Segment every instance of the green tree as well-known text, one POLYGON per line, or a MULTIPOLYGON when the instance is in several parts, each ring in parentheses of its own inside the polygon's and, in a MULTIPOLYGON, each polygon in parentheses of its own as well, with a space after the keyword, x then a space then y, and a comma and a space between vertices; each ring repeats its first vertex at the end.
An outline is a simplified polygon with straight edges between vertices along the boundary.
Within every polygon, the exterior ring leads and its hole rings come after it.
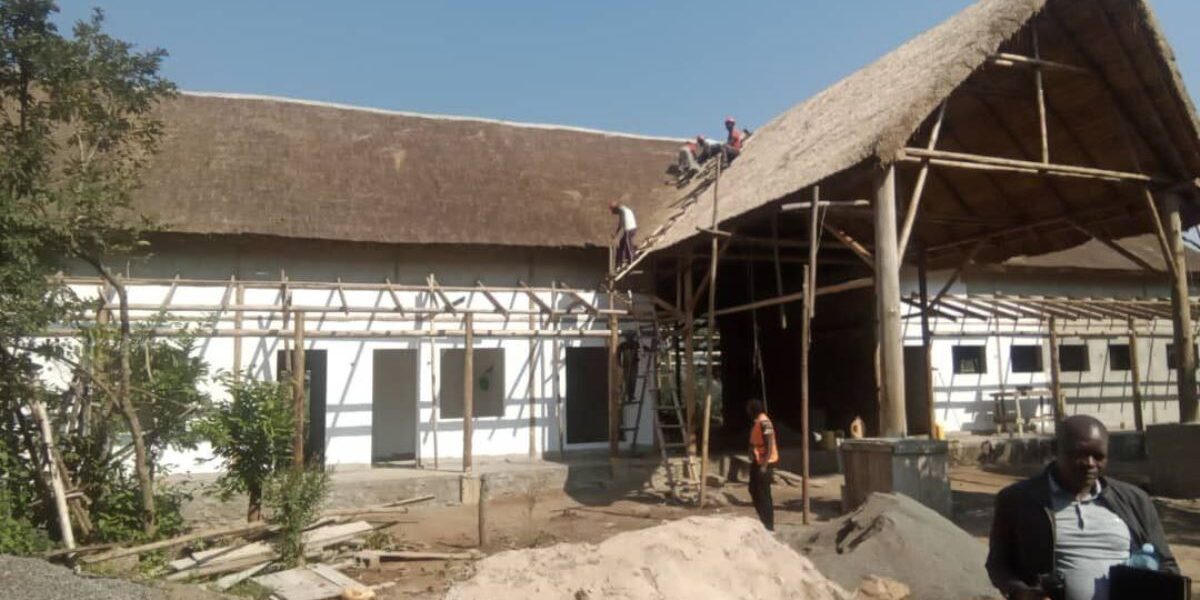
MULTIPOLYGON (((32 440, 36 435, 24 410, 33 396, 46 393, 38 378, 40 361, 60 358, 62 349, 54 344, 28 342, 53 323, 63 323, 80 307, 66 289, 48 279, 67 258, 77 258, 92 266, 116 290, 121 309, 116 346, 118 377, 105 384, 132 441, 144 533, 152 537, 156 528, 151 460, 133 390, 132 339, 126 290, 106 262, 139 247, 148 222, 131 207, 131 195, 138 185, 138 177, 155 150, 163 128, 152 112, 156 104, 174 93, 174 86, 157 74, 165 53, 160 50, 141 51, 102 32, 103 17, 99 11, 74 26, 70 38, 62 35, 51 20, 58 7, 51 0, 0 0, 0 379, 0 433, 5 434, 0 449, 10 457, 27 456, 34 484, 40 486, 43 458, 32 440)), ((7 482, 19 471, 0 473, 7 482)), ((86 385, 96 385, 100 379, 87 378, 86 385)))
POLYGON ((229 378, 225 381, 230 397, 229 402, 216 405, 198 429, 211 444, 214 457, 224 461, 223 470, 216 483, 222 499, 227 500, 235 493, 246 493, 248 497, 247 521, 261 520, 263 495, 268 481, 277 473, 291 466, 292 409, 289 387, 276 382, 229 378))

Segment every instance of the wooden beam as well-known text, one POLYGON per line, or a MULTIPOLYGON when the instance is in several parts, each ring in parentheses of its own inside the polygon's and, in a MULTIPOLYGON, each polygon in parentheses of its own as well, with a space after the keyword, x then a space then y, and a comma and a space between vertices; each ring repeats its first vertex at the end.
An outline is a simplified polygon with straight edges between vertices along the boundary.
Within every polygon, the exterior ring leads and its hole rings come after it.
MULTIPOLYGON (((1159 212, 1157 204, 1149 188, 1144 186, 1143 191, 1143 198, 1150 217, 1152 221, 1153 229, 1160 247, 1164 262, 1168 267, 1167 271, 1173 278, 1177 272, 1175 271, 1176 263, 1174 259, 1170 241, 1164 226, 1163 220, 1159 212)), ((1184 268, 1186 273, 1186 264, 1184 268)))
POLYGON ((520 280, 519 285, 521 289, 530 299, 534 303, 544 312, 553 315, 557 312, 552 306, 547 304, 522 280, 520 280))
POLYGON ((465 318, 464 356, 463 379, 463 421, 462 458, 463 472, 470 473, 472 469, 473 459, 474 400, 474 317, 473 313, 466 313, 465 318))
POLYGON ((1045 60, 1038 57, 1036 44, 1035 47, 1035 57, 1029 57, 1017 54, 1001 52, 989 59, 990 64, 1003 67, 1026 66, 1038 69, 1049 69, 1084 75, 1095 75, 1091 70, 1078 66, 1055 61, 1045 60))
MULTIPOLYGON (((725 308, 714 311, 714 316, 723 316, 778 305, 804 300, 807 292, 801 291, 725 308)), ((829 285, 815 290, 814 296, 830 295, 852 290, 868 288, 873 286, 873 278, 859 278, 836 284, 829 285)))
POLYGON ((393 310, 403 316, 405 312, 402 304, 394 287, 389 279, 385 277, 385 288, 389 295, 394 305, 393 310))
POLYGON ((830 233, 864 262, 869 268, 874 269, 875 265, 874 258, 871 252, 866 247, 844 231, 828 223, 824 223, 824 229, 830 233))
MULTIPOLYGON (((820 185, 814 185, 812 191, 812 204, 815 208, 810 211, 809 241, 810 245, 809 249, 807 277, 805 289, 809 291, 810 295, 804 308, 807 313, 810 323, 815 313, 812 292, 817 286, 817 260, 820 243, 820 216, 821 212, 820 197, 820 185)), ((802 418, 807 420, 807 414, 802 418)))
POLYGON ((441 309, 446 312, 457 313, 456 303, 450 300, 437 281, 434 275, 431 273, 426 277, 431 295, 434 295, 441 300, 441 309))
POLYGON ((618 357, 619 341, 619 330, 615 315, 609 317, 609 334, 607 347, 608 361, 608 428, 609 456, 611 460, 615 460, 619 457, 620 432, 620 419, 622 408, 621 389, 618 357))
POLYGON ((47 469, 47 473, 55 506, 55 511, 63 544, 68 549, 75 549, 74 533, 71 524, 65 488, 63 481, 64 473, 59 472, 58 463, 55 459, 55 450, 52 430, 44 403, 40 400, 33 400, 32 405, 32 413, 39 426, 40 430, 47 469))
MULTIPOLYGON (((779 233, 778 229, 779 213, 774 213, 771 218, 772 239, 775 242, 773 246, 773 264, 777 295, 783 295, 784 291, 779 246, 779 233)), ((781 329, 786 330, 788 326, 786 311, 783 305, 779 305, 779 312, 781 329)))
MULTIPOLYGON (((929 303, 925 254, 921 252, 917 255, 918 286, 921 310, 921 333, 922 337, 926 396, 924 400, 928 410, 928 433, 931 440, 938 439, 935 403, 932 351, 932 335, 929 323, 929 303)), ((914 397, 913 401, 918 401, 914 397)))
POLYGON ((967 254, 959 265, 952 273, 938 293, 934 297, 930 304, 931 307, 936 307, 944 296, 947 294, 954 284, 960 277, 963 272, 971 263, 978 252, 984 245, 984 241, 978 241, 967 254))
POLYGON ((1061 367, 1057 320, 1054 316, 1049 321, 1049 334, 1051 377, 1051 391, 1054 403, 1056 424, 1061 424, 1066 417, 1066 405, 1061 382, 1061 367))
POLYGON ((1084 227, 1074 220, 1068 221, 1073 228, 1103 244, 1112 250, 1141 268, 1153 273, 1163 273, 1163 271, 1155 267, 1140 257, 1117 243, 1107 236, 1102 236, 1084 227))
MULTIPOLYGON (((802 449, 802 524, 809 525, 811 507, 809 493, 810 467, 811 458, 810 449, 810 372, 811 328, 813 313, 810 308, 816 302, 812 287, 814 280, 809 270, 815 265, 815 253, 811 256, 810 264, 803 267, 803 287, 805 307, 801 321, 801 427, 802 449)), ((814 211, 812 231, 816 231, 816 215, 819 209, 814 211)), ((814 199, 820 192, 814 191, 814 199)))
MULTIPOLYGON (((510 316, 510 312, 486 287, 480 280, 476 280, 476 285, 479 290, 493 306, 495 310, 506 317, 510 316)), ((534 315, 530 315, 531 320, 534 315)), ((531 325, 530 329, 535 329, 531 325)))
POLYGON ((347 314, 349 314, 348 311, 349 304, 346 297, 345 292, 343 288, 341 278, 337 276, 336 281, 336 291, 339 297, 342 309, 347 314))
POLYGON ((903 150, 899 159, 914 162, 920 162, 927 160, 933 164, 954 167, 1033 174, 1065 176, 1093 179, 1150 183, 1156 181, 1152 177, 1144 174, 1076 166, 1036 162, 966 153, 908 147, 903 150))
MULTIPOLYGON (((1046 108, 1045 88, 1043 78, 1043 65, 1035 63, 1034 68, 1036 93, 1040 130, 1041 152, 1041 163, 1050 165, 1049 145, 1046 108)), ((1033 21, 1030 26, 1034 59, 1040 62, 1041 58, 1037 22, 1033 21)))
MULTIPOLYGON (((233 378, 235 383, 240 383, 241 377, 243 359, 242 342, 241 336, 235 336, 233 339, 233 378)), ((235 303, 240 306, 244 304, 245 298, 245 288, 243 283, 238 282, 235 293, 235 303)), ((238 310, 234 312, 234 330, 242 330, 244 326, 244 311, 238 310)))
MULTIPOLYGON (((699 500, 699 508, 704 508, 706 500, 709 456, 709 439, 714 380, 713 360, 714 334, 716 327, 715 311, 719 253, 717 237, 712 237, 711 242, 711 254, 708 281, 708 299, 706 331, 706 390, 702 429, 702 439, 699 500)), ((711 226, 714 231, 718 226, 719 186, 724 158, 718 154, 716 168, 716 174, 713 185, 713 196, 711 226)))
POLYGON ((578 304, 584 307, 585 311, 592 315, 596 315, 600 313, 600 311, 597 306, 590 302, 578 292, 572 289, 564 289, 564 292, 575 299, 578 304))
MULTIPOLYGON (((927 182, 930 166, 926 160, 922 165, 906 210, 904 221, 899 238, 898 253, 902 260, 907 248, 910 237, 914 227, 919 206, 927 182)), ((947 108, 948 100, 944 100, 940 106, 926 148, 930 150, 934 150, 938 141, 945 117, 947 108)))
POLYGON ((903 362, 903 341, 901 329, 900 290, 899 276, 900 262, 897 254, 896 209, 896 170, 894 165, 888 165, 876 176, 875 229, 875 274, 878 295, 877 300, 882 393, 880 411, 880 428, 882 437, 904 437, 906 433, 906 419, 903 362))
MULTIPOLYGON (((871 204, 869 200, 863 199, 858 200, 842 201, 817 201, 818 208, 836 209, 855 208, 869 207, 871 204)), ((807 202, 787 203, 780 206, 780 212, 801 211, 805 211, 810 210, 813 205, 812 201, 807 202)))

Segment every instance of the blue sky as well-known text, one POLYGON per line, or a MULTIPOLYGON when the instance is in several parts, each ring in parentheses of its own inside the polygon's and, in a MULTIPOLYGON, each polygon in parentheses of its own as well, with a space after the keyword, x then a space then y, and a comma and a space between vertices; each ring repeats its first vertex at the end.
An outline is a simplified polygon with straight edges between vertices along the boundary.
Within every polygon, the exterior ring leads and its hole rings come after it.
MULTIPOLYGON (((736 115, 744 126, 757 126, 970 4, 970 0, 885 0, 710 2, 647 2, 643 0, 375 1, 365 2, 218 0, 60 0, 62 25, 84 17, 96 5, 106 10, 109 32, 144 47, 162 47, 170 53, 163 72, 186 90, 265 94, 400 110, 562 124, 676 137, 720 133, 724 115, 736 115)), ((1200 3, 1195 0, 1151 0, 1177 53, 1189 90, 1200 90, 1200 38, 1193 29, 1200 20, 1200 3)))

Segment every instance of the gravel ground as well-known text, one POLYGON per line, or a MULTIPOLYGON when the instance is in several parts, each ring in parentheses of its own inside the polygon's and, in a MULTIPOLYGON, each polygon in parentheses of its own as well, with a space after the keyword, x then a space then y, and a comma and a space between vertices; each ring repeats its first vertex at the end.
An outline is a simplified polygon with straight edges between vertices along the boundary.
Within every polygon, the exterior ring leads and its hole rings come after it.
POLYGON ((77 599, 114 600, 213 600, 222 597, 192 586, 151 587, 116 579, 96 578, 79 575, 68 569, 39 559, 0 555, 0 597, 24 600, 73 600, 77 599))

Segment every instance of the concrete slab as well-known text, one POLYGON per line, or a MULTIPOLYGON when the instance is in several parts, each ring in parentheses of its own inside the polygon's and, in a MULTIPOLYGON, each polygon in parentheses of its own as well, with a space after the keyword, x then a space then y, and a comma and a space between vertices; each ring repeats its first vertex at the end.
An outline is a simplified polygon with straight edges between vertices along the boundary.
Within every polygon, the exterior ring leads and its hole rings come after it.
POLYGON ((1145 440, 1150 474, 1151 491, 1156 495, 1178 498, 1200 498, 1200 470, 1195 467, 1196 456, 1200 456, 1200 422, 1191 424, 1172 424, 1152 425, 1147 427, 1145 440))

